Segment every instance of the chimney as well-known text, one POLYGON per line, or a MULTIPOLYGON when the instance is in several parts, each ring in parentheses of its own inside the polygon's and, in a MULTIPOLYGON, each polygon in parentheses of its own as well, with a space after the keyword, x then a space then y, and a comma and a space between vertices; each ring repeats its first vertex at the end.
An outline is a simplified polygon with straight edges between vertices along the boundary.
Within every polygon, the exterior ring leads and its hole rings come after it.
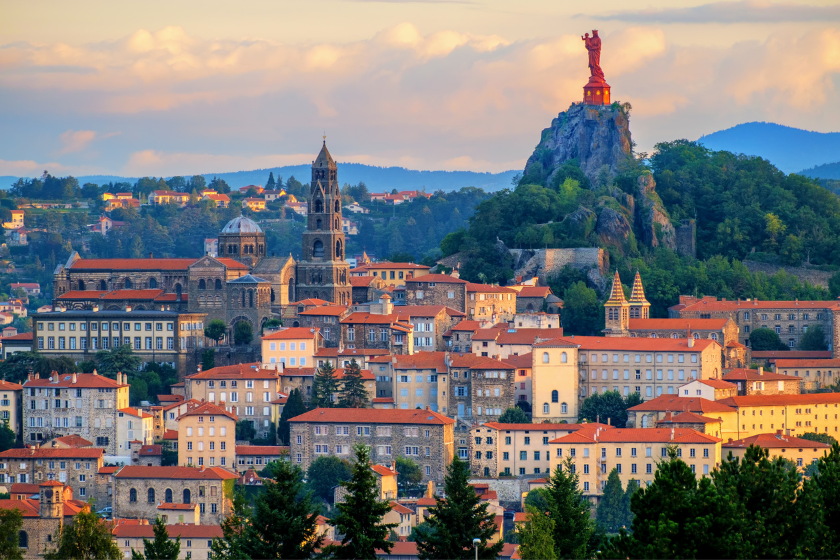
POLYGON ((687 340, 687 344, 688 348, 693 348, 695 342, 693 336, 692 337, 690 332, 689 331, 689 336, 687 340))
POLYGON ((608 417, 607 420, 607 425, 610 426, 611 426, 611 418, 608 417))
POLYGON ((672 442, 674 438, 675 429, 672 426, 671 431, 671 436, 670 438, 672 442))
POLYGON ((94 368, 93 374, 94 376, 98 376, 99 375, 97 370, 95 369, 94 368))
POLYGON ((76 384, 77 382, 77 375, 74 371, 74 373, 72 373, 72 377, 71 382, 72 384, 76 384))
POLYGON ((131 305, 126 305, 125 310, 127 312, 131 312, 132 308, 131 305))
POLYGON ((758 374, 759 376, 763 375, 763 366, 759 366, 758 370, 758 374))
POLYGON ((149 255, 149 259, 152 259, 153 258, 153 254, 150 250, 149 255))
POLYGON ((202 364, 199 363, 197 367, 197 371, 200 373, 202 370, 202 364))
POLYGON ((36 380, 40 379, 40 375, 39 372, 36 372, 35 374, 35 378, 36 380))
POLYGON ((95 313, 99 311, 99 306, 97 305, 93 305, 92 307, 92 311, 95 313))

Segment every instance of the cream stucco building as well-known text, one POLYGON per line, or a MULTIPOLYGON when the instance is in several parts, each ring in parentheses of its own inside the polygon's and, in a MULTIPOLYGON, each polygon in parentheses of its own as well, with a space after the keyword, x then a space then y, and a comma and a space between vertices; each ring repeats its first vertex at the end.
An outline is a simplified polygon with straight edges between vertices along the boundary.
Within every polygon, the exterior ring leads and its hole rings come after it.
POLYGON ((178 417, 178 464, 184 466, 211 467, 217 466, 236 471, 236 458, 235 432, 237 417, 223 408, 212 403, 204 403, 178 417))

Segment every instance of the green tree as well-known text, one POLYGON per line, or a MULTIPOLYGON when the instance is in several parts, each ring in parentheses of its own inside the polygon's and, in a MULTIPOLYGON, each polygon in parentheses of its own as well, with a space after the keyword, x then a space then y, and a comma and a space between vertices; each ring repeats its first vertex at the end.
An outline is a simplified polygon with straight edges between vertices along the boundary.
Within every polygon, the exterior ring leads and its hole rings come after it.
POLYGON ((236 345, 245 345, 250 344, 253 339, 253 329, 251 324, 246 321, 239 321, 236 325, 234 331, 234 341, 236 345))
POLYGON ((303 474, 299 467, 287 461, 273 461, 267 468, 272 475, 263 482, 264 492, 257 498, 250 521, 245 530, 244 547, 249 557, 259 559, 311 558, 322 543, 322 538, 318 533, 317 521, 320 509, 311 501, 311 493, 304 491, 303 474))
POLYGON ((496 558, 504 547, 502 542, 490 543, 497 530, 495 523, 495 516, 489 511, 487 503, 482 503, 474 488, 469 483, 469 467, 466 463, 455 457, 448 467, 444 482, 445 499, 436 498, 436 505, 429 508, 430 517, 426 520, 427 526, 422 532, 418 528, 416 539, 419 558, 424 560, 441 558, 458 559, 469 559, 474 557, 473 538, 481 539, 477 549, 478 557, 486 559, 496 558))
POLYGON ((227 331, 227 327, 224 321, 217 319, 213 319, 205 326, 204 335, 208 338, 215 341, 217 344, 225 335, 227 331))
POLYGON ((151 541, 147 539, 143 538, 144 550, 142 554, 132 548, 132 560, 178 560, 180 549, 180 537, 170 540, 167 525, 159 515, 153 525, 154 539, 151 541))
POLYGON ((823 443, 830 445, 834 445, 838 441, 833 437, 826 433, 807 432, 798 436, 799 438, 823 443))
POLYGON ((507 424, 525 424, 530 423, 527 415, 520 407, 508 407, 499 418, 496 422, 507 424))
POLYGON ((43 553, 45 560, 122 560, 124 555, 113 540, 111 530, 111 525, 94 513, 89 511, 81 511, 73 517, 73 523, 65 523, 55 538, 57 545, 55 550, 43 553))
POLYGON ((539 511, 549 511, 550 507, 550 496, 546 488, 536 488, 528 492, 525 499, 525 506, 533 506, 539 511))
POLYGON ((9 426, 9 420, 4 420, 0 427, 0 453, 14 447, 17 435, 9 426))
POLYGON ((790 350, 781 340, 779 336, 774 330, 767 328, 755 328, 750 334, 749 338, 750 344, 750 348, 754 351, 790 350))
POLYGON ((109 377, 115 377, 118 372, 129 374, 135 373, 139 371, 142 361, 133 351, 130 345, 122 345, 110 350, 100 350, 95 354, 95 358, 98 364, 98 372, 109 377))
POLYGON ((354 358, 344 369, 344 374, 342 378, 342 387, 339 399, 339 407, 346 408, 364 408, 368 405, 370 398, 361 375, 361 368, 354 358))
POLYGON ((215 368, 215 352, 211 347, 202 351, 201 356, 201 362, 202 370, 205 371, 215 368))
POLYGON ((632 497, 640 487, 639 482, 633 478, 628 481, 624 496, 623 502, 622 523, 622 527, 628 528, 631 527, 634 516, 631 505, 632 503, 632 497))
POLYGON ((290 445, 290 430, 289 419, 305 413, 307 409, 302 399, 299 389, 293 389, 288 396, 286 404, 283 409, 278 423, 277 432, 279 438, 282 445, 290 445))
POLYGON ((409 458, 401 456, 398 456, 395 461, 398 474, 398 483, 402 485, 408 491, 417 489, 423 478, 421 465, 409 458))
POLYGON ((556 558, 554 539, 555 527, 555 521, 543 511, 538 510, 532 506, 526 506, 526 522, 518 524, 520 546, 517 552, 522 560, 552 560, 556 558))
POLYGON ((617 469, 613 468, 609 475, 596 511, 596 522, 608 533, 617 533, 624 524, 625 518, 625 513, 624 509, 625 501, 625 495, 617 469))
POLYGON ((235 491, 232 500, 231 512, 221 523, 223 534, 222 538, 214 538, 211 544, 211 549, 208 555, 209 560, 246 560, 250 557, 246 553, 245 531, 249 521, 249 509, 247 500, 241 491, 235 491))
POLYGON ((273 170, 270 174, 268 179, 265 185, 265 190, 274 190, 276 186, 275 179, 274 180, 273 170))
POLYGON ((19 534, 23 526, 23 515, 20 509, 15 508, 13 509, 4 509, 0 510, 0 558, 12 560, 23 560, 24 556, 23 552, 19 547, 19 534))
POLYGON ((235 429, 235 436, 236 440, 245 440, 249 441, 256 437, 256 430, 253 421, 245 419, 241 419, 236 422, 235 429))
POLYGON ((824 351, 828 350, 828 346, 826 342, 826 335, 822 325, 811 325, 803 335, 800 341, 800 350, 807 351, 824 351))
POLYGON ((569 334, 586 335, 597 335, 603 327, 603 312, 598 300, 597 295, 593 289, 587 287, 584 282, 579 281, 565 290, 564 295, 564 305, 562 311, 562 320, 565 332, 569 334))
POLYGON ((594 530, 594 524, 590 515, 590 503, 584 496, 579 487, 579 478, 575 471, 575 464, 571 458, 567 458, 563 464, 557 466, 548 480, 547 490, 549 499, 551 517, 555 522, 554 540, 556 557, 562 559, 583 558, 587 556, 588 543, 594 530))
POLYGON ((325 548, 325 553, 339 559, 376 559, 377 548, 388 554, 394 545, 388 540, 388 533, 398 524, 382 522, 383 518, 391 509, 390 503, 378 499, 377 478, 371 468, 370 447, 358 443, 354 447, 355 458, 350 479, 340 484, 347 490, 344 502, 337 504, 338 515, 330 522, 343 537, 340 545, 331 545, 325 548))
POLYGON ((632 393, 626 397, 622 397, 618 391, 609 391, 602 393, 597 393, 587 397, 581 405, 578 418, 591 422, 609 423, 618 428, 625 428, 628 417, 627 409, 641 403, 641 399, 637 393, 632 393))
POLYGON ((334 396, 338 394, 339 390, 339 384, 335 369, 331 362, 327 361, 316 370, 313 382, 312 391, 312 395, 310 399, 310 403, 311 407, 330 408, 337 406, 333 400, 334 396))
POLYGON ((334 489, 342 482, 350 479, 352 475, 352 471, 351 464, 347 461, 332 455, 320 456, 311 462, 307 472, 307 482, 314 495, 327 502, 332 502, 334 497, 334 489))

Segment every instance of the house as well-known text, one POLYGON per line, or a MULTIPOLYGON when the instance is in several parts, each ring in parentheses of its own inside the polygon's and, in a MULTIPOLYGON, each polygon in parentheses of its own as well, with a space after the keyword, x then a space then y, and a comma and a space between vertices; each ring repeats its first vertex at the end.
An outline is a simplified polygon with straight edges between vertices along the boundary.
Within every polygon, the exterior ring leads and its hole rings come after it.
POLYGON ((205 238, 204 243, 204 254, 214 258, 218 258, 218 238, 205 238))
POLYGON ((213 202, 216 207, 227 208, 230 203, 230 199, 228 195, 224 194, 219 194, 215 193, 208 193, 203 195, 202 200, 209 200, 213 202))
POLYGON ((404 286, 407 280, 421 277, 427 275, 430 269, 429 266, 410 263, 402 263, 380 262, 378 263, 367 264, 350 270, 350 276, 373 276, 381 278, 387 286, 404 286))
POLYGON ((308 204, 305 202, 291 202, 287 200, 284 205, 284 207, 288 208, 298 214, 304 216, 308 215, 308 204))
POLYGON ((236 448, 235 441, 237 416, 210 402, 206 402, 178 416, 178 465, 187 466, 210 467, 219 466, 235 470, 236 460, 236 448))
POLYGON ((10 336, 4 336, 0 342, 2 345, 2 356, 4 360, 15 353, 22 352, 28 352, 32 351, 33 343, 33 334, 31 333, 22 333, 10 336))
POLYGON ((176 204, 183 206, 189 203, 190 197, 189 193, 161 190, 157 190, 148 195, 148 203, 152 205, 169 204, 176 204))
MULTIPOLYGON (((140 201, 137 199, 129 197, 130 198, 118 198, 107 200, 105 206, 105 211, 111 211, 118 208, 140 208, 140 201)), ((121 193, 124 194, 129 194, 130 197, 130 193, 121 193)))
POLYGON ((87 225, 88 229, 92 232, 102 234, 100 235, 105 235, 112 229, 125 226, 125 222, 121 221, 116 221, 106 216, 101 216, 96 223, 87 225))
POLYGON ((252 188, 258 195, 263 193, 265 189, 258 185, 248 185, 241 187, 238 189, 241 194, 246 195, 252 188))
POLYGON ((3 228, 9 230, 16 230, 20 228, 24 227, 24 210, 11 210, 11 221, 3 223, 3 228))
POLYGON ((801 385, 803 381, 798 370, 791 370, 791 375, 764 371, 762 366, 756 370, 743 368, 734 369, 722 377, 724 381, 729 382, 737 386, 737 394, 742 396, 749 395, 769 395, 782 394, 797 395, 801 393, 801 385))
POLYGON ((18 289, 23 289, 27 295, 31 296, 35 296, 40 295, 41 291, 39 283, 11 283, 10 288, 13 292, 18 289))
POLYGON ((803 472, 808 465, 815 463, 830 452, 831 446, 827 444, 783 434, 783 430, 778 430, 774 433, 763 433, 736 440, 730 440, 721 445, 723 455, 727 456, 731 453, 733 457, 743 460, 747 449, 754 444, 768 451, 771 460, 780 457, 795 463, 799 471, 803 472))
POLYGON ((732 397, 718 401, 714 401, 698 397, 686 397, 671 395, 663 395, 645 402, 628 409, 627 427, 649 428, 667 417, 684 412, 690 412, 696 415, 721 420, 721 431, 718 437, 726 438, 738 435, 738 411, 730 403, 732 397))
POLYGON ((22 227, 17 229, 11 230, 7 241, 8 245, 13 246, 26 246, 28 243, 27 230, 22 227))
POLYGON ((347 235, 358 235, 358 223, 350 221, 350 219, 346 217, 342 217, 341 220, 342 231, 347 235))
POLYGON ((282 197, 287 196, 286 190, 282 189, 277 190, 266 190, 262 193, 266 201, 269 202, 274 201, 282 197))
POLYGON ((738 392, 738 386, 734 383, 718 379, 696 379, 679 387, 677 394, 686 397, 699 397, 711 400, 719 400, 733 396, 737 396, 738 392))
POLYGON ((21 409, 23 386, 10 381, 0 380, 0 422, 6 423, 10 429, 16 433, 19 433, 18 418, 18 413, 21 409))
POLYGON ((86 500, 96 495, 96 480, 95 475, 104 464, 104 450, 100 448, 48 448, 32 446, 21 448, 14 448, 0 453, 0 483, 12 484, 13 482, 36 484, 46 481, 58 481, 69 486, 79 499, 86 500))
POLYGON ((319 351, 321 335, 318 328, 293 327, 291 328, 282 328, 278 331, 263 336, 261 341, 262 351, 262 362, 267 368, 269 364, 281 363, 285 366, 308 366, 313 364, 313 356, 319 351))
POLYGON ((370 210, 362 206, 356 202, 354 202, 344 206, 345 210, 355 213, 369 214, 370 210))
POLYGON ((242 200, 244 206, 250 209, 255 212, 265 210, 266 199, 249 197, 242 200))
POLYGON ((235 449, 237 463, 237 467, 240 472, 254 468, 261 471, 267 465, 271 462, 283 459, 288 460, 288 456, 289 450, 288 446, 265 446, 243 445, 237 445, 235 449))
POLYGON ((140 442, 140 445, 153 443, 153 416, 139 409, 130 407, 124 407, 117 410, 117 454, 122 456, 130 454, 132 447, 132 442, 140 442))
POLYGON ((840 359, 788 359, 776 358, 774 365, 774 373, 791 376, 800 378, 808 389, 816 389, 835 385, 840 377, 840 359))

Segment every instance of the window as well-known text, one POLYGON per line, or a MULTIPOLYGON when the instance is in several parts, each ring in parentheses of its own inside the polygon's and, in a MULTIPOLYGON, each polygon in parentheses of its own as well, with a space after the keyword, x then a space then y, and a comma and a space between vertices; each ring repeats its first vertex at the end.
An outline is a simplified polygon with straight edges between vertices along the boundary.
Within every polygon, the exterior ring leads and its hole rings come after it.
POLYGON ((551 397, 551 401, 552 403, 556 403, 559 402, 559 394, 557 390, 552 390, 551 397))
POLYGON ((544 352, 542 358, 542 362, 545 363, 549 363, 549 354, 548 352, 544 352))
POLYGON ((549 414, 549 405, 548 403, 544 403, 543 408, 543 413, 545 414, 549 414))

